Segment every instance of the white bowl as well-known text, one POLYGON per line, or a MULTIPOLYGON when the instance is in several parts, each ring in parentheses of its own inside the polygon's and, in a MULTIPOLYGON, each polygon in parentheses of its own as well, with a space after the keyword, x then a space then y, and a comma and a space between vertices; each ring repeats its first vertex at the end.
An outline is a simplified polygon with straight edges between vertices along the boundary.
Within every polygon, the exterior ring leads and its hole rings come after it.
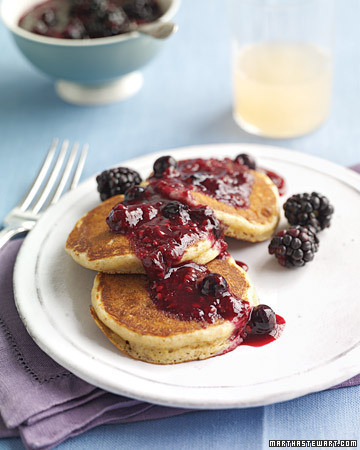
MULTIPOLYGON (((38 69, 55 80, 56 91, 64 100, 79 104, 102 104, 125 99, 134 94, 141 88, 143 80, 140 69, 155 57, 166 41, 153 38, 134 32, 109 37, 93 39, 63 39, 41 36, 23 29, 17 24, 24 13, 40 2, 39 0, 2 0, 0 12, 3 21, 12 34, 18 47, 25 57, 38 69)), ((171 21, 179 8, 180 0, 158 0, 163 13, 159 21, 171 21)))

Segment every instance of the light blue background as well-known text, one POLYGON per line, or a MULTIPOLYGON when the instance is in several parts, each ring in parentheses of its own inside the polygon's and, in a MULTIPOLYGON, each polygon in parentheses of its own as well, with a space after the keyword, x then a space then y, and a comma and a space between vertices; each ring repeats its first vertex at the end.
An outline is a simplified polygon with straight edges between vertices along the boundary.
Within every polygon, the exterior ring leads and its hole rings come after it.
MULTIPOLYGON (((171 38, 161 55, 144 70, 145 85, 138 95, 120 104, 92 108, 72 106, 56 98, 52 83, 32 68, 18 52, 4 25, 0 25, 0 219, 20 200, 54 136, 89 142, 91 148, 84 172, 84 178, 126 159, 147 153, 187 145, 228 142, 270 143, 326 158, 343 165, 360 163, 360 29, 359 24, 360 4, 358 0, 338 0, 337 11, 337 36, 335 56, 336 66, 332 115, 324 126, 311 134, 301 138, 286 140, 271 140, 253 137, 241 131, 233 121, 231 113, 230 48, 225 2, 220 0, 184 0, 176 20, 180 27, 178 34, 171 38)), ((124 449, 203 449, 214 448, 267 449, 269 439, 360 439, 360 386, 315 394, 280 404, 254 409, 200 412, 158 421, 100 427, 61 445, 60 449, 81 449, 86 448, 109 449, 115 448, 124 449)), ((18 439, 0 440, 0 448, 23 448, 18 439)))

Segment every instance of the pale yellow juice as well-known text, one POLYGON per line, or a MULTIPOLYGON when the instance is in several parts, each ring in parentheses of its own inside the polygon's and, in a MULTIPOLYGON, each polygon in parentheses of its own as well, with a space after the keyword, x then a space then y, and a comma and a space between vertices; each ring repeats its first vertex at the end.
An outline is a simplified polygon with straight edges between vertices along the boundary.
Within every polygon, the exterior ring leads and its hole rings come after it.
POLYGON ((332 76, 331 60, 327 53, 312 45, 287 43, 262 43, 246 46, 236 52, 234 58, 234 116, 239 125, 250 132, 271 137, 290 137, 305 134, 320 125, 328 115, 330 107, 332 76))

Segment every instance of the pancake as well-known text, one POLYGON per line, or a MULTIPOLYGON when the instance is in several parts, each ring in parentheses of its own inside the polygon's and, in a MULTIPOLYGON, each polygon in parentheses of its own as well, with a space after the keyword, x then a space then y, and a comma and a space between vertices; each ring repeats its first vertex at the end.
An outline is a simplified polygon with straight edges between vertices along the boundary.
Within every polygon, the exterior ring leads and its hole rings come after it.
MULTIPOLYGON (((226 236, 251 242, 258 242, 266 240, 272 236, 280 218, 280 205, 278 188, 264 172, 246 168, 246 172, 252 176, 253 181, 250 185, 245 178, 243 187, 245 191, 250 188, 248 205, 243 207, 231 201, 231 195, 237 196, 232 192, 232 183, 228 184, 230 201, 226 201, 226 184, 216 186, 215 179, 223 177, 232 177, 235 182, 243 177, 243 171, 236 172, 236 163, 228 158, 220 159, 200 159, 178 160, 174 178, 168 168, 163 178, 170 181, 174 179, 186 189, 190 189, 191 196, 197 204, 209 206, 214 212, 217 219, 221 221, 225 228, 224 232, 226 236), (197 181, 202 185, 200 189, 196 188, 196 178, 201 179, 202 174, 205 178, 209 173, 210 191, 213 190, 214 195, 208 194, 203 188, 209 188, 205 181, 197 181), (217 188, 219 191, 219 198, 215 198, 217 188), (190 184, 195 176, 194 185, 190 184), (235 166, 235 174, 231 173, 235 166), (224 200, 220 199, 224 195, 224 200)), ((145 183, 155 180, 153 171, 145 183)), ((239 199, 243 196, 240 188, 239 199)), ((234 183, 235 188, 241 186, 234 183)))
MULTIPOLYGON (((194 360, 204 359, 224 353, 236 347, 240 343, 241 337, 233 339, 236 328, 233 322, 218 318, 215 323, 211 323, 193 320, 181 320, 166 312, 157 309, 150 296, 147 277, 143 275, 116 275, 97 273, 92 291, 92 300, 91 313, 96 323, 110 341, 123 352, 133 358, 156 364, 171 364, 194 360)), ((255 306, 257 302, 256 293, 247 276, 246 272, 236 264, 232 257, 224 260, 217 259, 206 265, 211 272, 219 273, 225 277, 232 293, 238 297, 249 302, 250 306, 255 306)))
MULTIPOLYGON (((112 207, 123 200, 123 196, 119 195, 106 200, 87 213, 78 221, 68 237, 65 248, 67 252, 76 262, 85 267, 97 271, 111 273, 128 273, 132 274, 145 273, 143 266, 141 262, 134 253, 127 237, 121 234, 115 233, 110 230, 106 222, 106 219, 112 207)), ((203 239, 194 243, 187 248, 180 262, 192 260, 200 264, 205 264, 217 257, 220 252, 220 248, 209 239, 203 239)))
POLYGON ((200 192, 192 191, 191 192, 195 200, 212 208, 216 216, 225 226, 225 236, 233 237, 237 239, 252 242, 258 242, 266 240, 272 236, 280 218, 280 206, 278 189, 268 176, 260 172, 252 170, 254 181, 249 199, 250 203, 249 208, 236 208, 227 204, 217 200, 200 192))

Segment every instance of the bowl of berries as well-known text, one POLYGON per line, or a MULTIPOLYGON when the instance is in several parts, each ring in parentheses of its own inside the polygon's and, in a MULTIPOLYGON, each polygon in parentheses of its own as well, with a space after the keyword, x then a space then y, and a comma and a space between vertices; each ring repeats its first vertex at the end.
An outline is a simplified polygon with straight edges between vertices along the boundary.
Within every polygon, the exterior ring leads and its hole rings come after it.
POLYGON ((152 60, 159 52, 165 43, 164 37, 169 35, 177 28, 168 26, 178 9, 181 0, 19 0, 3 0, 1 7, 1 18, 12 34, 18 47, 25 57, 38 69, 55 80, 55 89, 59 96, 66 101, 78 104, 94 105, 119 101, 127 98, 139 91, 144 81, 140 69, 152 60), (151 30, 168 30, 165 34, 151 32, 151 30))

